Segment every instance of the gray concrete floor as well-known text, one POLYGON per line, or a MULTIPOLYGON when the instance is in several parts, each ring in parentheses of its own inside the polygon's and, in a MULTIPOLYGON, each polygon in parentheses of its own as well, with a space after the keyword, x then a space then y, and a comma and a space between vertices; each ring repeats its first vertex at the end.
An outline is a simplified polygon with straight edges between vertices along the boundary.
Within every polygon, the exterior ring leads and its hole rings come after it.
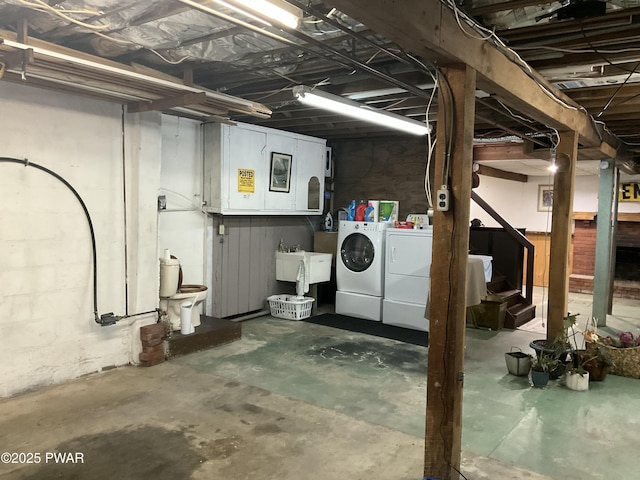
MULTIPOLYGON (((427 348, 302 322, 277 319, 267 316, 244 322, 242 340, 150 368, 120 368, 0 401, 0 451, 41 454, 39 464, 0 463, 0 478, 15 479, 261 479, 375 479, 420 480, 423 476, 424 428, 427 348), (46 452, 82 453, 83 463, 56 463, 46 452)), ((603 383, 593 384, 588 392, 572 392, 556 381, 543 390, 530 388, 527 378, 508 375, 503 354, 515 346, 529 352, 528 343, 541 335, 534 324, 531 331, 490 331, 467 329, 463 418, 463 474, 470 479, 637 479, 637 431, 640 424, 640 381, 609 375, 603 383)), ((623 301, 638 320, 640 302, 623 301)), ((625 324, 638 326, 637 320, 620 317, 625 324)), ((587 298, 572 296, 572 301, 588 303, 587 298)))

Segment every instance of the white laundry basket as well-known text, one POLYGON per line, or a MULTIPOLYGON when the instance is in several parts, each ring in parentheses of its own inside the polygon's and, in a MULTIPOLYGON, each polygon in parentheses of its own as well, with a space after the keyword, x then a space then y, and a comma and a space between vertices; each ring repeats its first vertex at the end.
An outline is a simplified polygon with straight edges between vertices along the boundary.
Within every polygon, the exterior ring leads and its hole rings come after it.
POLYGON ((299 320, 307 318, 311 315, 311 311, 312 305, 315 299, 311 297, 300 297, 293 295, 273 295, 268 298, 270 308, 270 312, 272 316, 280 318, 295 320, 299 320))

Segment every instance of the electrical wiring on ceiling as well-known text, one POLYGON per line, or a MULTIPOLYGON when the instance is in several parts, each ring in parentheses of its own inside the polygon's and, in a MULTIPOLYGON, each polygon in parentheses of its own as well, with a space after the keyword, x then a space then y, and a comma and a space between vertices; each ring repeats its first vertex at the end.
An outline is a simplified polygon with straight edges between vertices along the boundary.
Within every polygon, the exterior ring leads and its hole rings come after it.
MULTIPOLYGON (((580 27, 580 31, 584 39, 589 46, 593 51, 589 53, 595 53, 605 62, 609 65, 617 68, 622 71, 626 72, 630 72, 630 70, 624 68, 619 65, 612 62, 608 58, 603 55, 603 52, 596 48, 591 42, 587 36, 586 33, 582 27, 580 27)), ((633 71, 635 73, 635 67, 633 71)))
POLYGON ((617 95, 620 91, 627 83, 632 76, 636 71, 640 65, 640 62, 635 65, 634 69, 630 72, 625 79, 612 94, 609 99, 596 116, 598 118, 607 110, 617 95))
POLYGON ((534 120, 521 116, 512 111, 508 106, 498 99, 495 100, 514 118, 519 119, 528 123, 536 123, 534 120))
MULTIPOLYGON (((429 62, 431 69, 421 60, 408 53, 404 53, 408 58, 414 62, 430 75, 434 83, 433 89, 427 105, 426 114, 426 122, 428 123, 429 115, 435 96, 436 92, 444 85, 451 101, 445 102, 442 114, 443 118, 443 132, 445 140, 445 165, 443 169, 442 181, 441 185, 448 186, 449 170, 449 161, 453 145, 454 117, 454 111, 450 85, 447 79, 437 67, 429 62)), ((431 188, 431 181, 430 177, 431 165, 436 144, 436 139, 432 138, 430 130, 427 135, 428 143, 427 162, 425 176, 425 191, 429 207, 433 209, 433 196, 431 188)))
MULTIPOLYGON (((100 11, 87 9, 71 10, 61 10, 49 5, 45 2, 41 0, 25 1, 27 0, 18 0, 21 4, 38 11, 52 13, 68 21, 84 28, 88 29, 95 35, 115 43, 135 46, 139 48, 145 48, 141 45, 140 44, 108 35, 100 31, 110 28, 110 24, 94 25, 72 18, 71 14, 84 15, 103 15, 104 13, 100 11)), ((182 63, 190 57, 186 56, 177 61, 173 61, 166 58, 156 50, 151 48, 146 48, 148 50, 159 57, 166 63, 174 65, 182 63)))
POLYGON ((92 10, 64 10, 58 9, 41 0, 25 1, 27 0, 18 0, 21 4, 30 8, 43 12, 51 12, 60 17, 70 22, 91 30, 101 30, 110 28, 110 24, 100 25, 92 25, 76 19, 70 16, 69 14, 101 15, 103 12, 92 10))
POLYGON ((544 93, 552 100, 566 108, 576 111, 580 111, 586 114, 589 114, 583 107, 569 104, 560 98, 537 78, 533 70, 520 56, 516 51, 509 47, 492 31, 480 25, 463 11, 461 11, 453 0, 440 0, 441 3, 453 12, 457 20, 462 33, 471 38, 484 41, 489 41, 500 51, 505 55, 507 59, 516 65, 530 78, 536 83, 543 93, 544 93), (479 38, 471 34, 462 26, 463 22, 459 20, 464 20, 464 24, 473 30, 486 34, 479 38))
POLYGON ((574 49, 541 45, 535 46, 515 46, 510 48, 517 51, 536 50, 546 50, 564 53, 581 54, 597 53, 610 54, 616 54, 640 52, 640 47, 634 47, 612 50, 597 49, 594 47, 587 49, 574 49))

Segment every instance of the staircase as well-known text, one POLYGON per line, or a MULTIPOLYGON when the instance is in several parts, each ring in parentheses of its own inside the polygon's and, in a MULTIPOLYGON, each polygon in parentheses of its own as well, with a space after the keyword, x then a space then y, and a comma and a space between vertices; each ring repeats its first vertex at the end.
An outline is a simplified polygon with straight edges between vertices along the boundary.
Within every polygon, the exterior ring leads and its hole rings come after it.
POLYGON ((504 328, 514 329, 522 325, 535 318, 536 307, 523 297, 520 290, 512 287, 506 280, 504 276, 494 276, 491 282, 487 283, 487 289, 489 293, 499 296, 507 305, 506 313, 505 317, 504 328))
POLYGON ((493 274, 492 281, 487 284, 487 290, 500 297, 507 306, 505 317, 504 327, 514 329, 535 318, 535 305, 533 305, 533 291, 534 245, 526 238, 524 229, 517 230, 513 227, 473 190, 470 197, 503 228, 471 227, 470 236, 470 253, 482 254, 492 256, 493 260, 493 274), (526 295, 522 296, 524 255, 525 248, 527 252, 526 275, 526 295))

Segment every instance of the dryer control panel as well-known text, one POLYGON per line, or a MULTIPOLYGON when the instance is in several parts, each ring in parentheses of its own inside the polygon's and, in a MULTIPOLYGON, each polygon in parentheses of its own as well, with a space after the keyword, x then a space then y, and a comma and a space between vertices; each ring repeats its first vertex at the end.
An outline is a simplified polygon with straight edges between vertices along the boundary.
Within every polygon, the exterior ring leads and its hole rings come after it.
POLYGON ((345 224, 351 229, 356 232, 379 232, 385 230, 390 226, 388 222, 367 222, 345 221, 340 222, 340 228, 345 224))

